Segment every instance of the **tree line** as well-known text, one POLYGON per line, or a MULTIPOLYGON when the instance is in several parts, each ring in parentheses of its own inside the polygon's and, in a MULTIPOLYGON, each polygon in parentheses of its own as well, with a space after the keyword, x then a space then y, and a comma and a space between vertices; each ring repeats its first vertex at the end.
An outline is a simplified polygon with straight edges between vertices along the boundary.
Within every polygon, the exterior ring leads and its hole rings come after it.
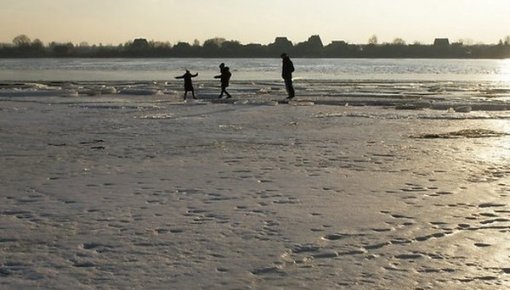
POLYGON ((44 57, 84 57, 97 58, 118 57, 123 58, 152 57, 189 57, 212 58, 224 57, 235 58, 267 58, 278 57, 283 51, 293 57, 310 58, 490 58, 495 59, 510 58, 510 35, 500 40, 498 44, 465 44, 461 42, 450 43, 448 39, 435 39, 434 44, 422 44, 418 43, 408 44, 401 38, 397 38, 391 43, 379 43, 375 35, 370 38, 367 44, 353 44, 342 41, 334 41, 327 45, 324 45, 319 35, 310 36, 306 41, 295 44, 285 37, 277 37, 274 42, 266 45, 253 43, 244 45, 237 41, 220 38, 209 39, 200 44, 197 40, 192 44, 185 42, 179 42, 173 45, 168 42, 149 41, 143 38, 139 38, 119 45, 90 45, 86 43, 74 44, 70 42, 64 43, 51 42, 46 45, 39 39, 31 40, 27 35, 19 35, 13 39, 12 43, 0 44, 0 57, 5 58, 44 57))

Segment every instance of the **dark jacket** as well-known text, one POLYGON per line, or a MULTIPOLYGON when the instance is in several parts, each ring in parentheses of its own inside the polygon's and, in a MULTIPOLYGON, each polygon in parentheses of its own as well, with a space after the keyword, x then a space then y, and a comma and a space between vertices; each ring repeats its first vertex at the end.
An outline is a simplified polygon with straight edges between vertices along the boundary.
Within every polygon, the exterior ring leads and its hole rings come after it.
POLYGON ((282 60, 282 78, 285 79, 292 79, 292 73, 295 70, 292 62, 289 57, 284 57, 282 60))
POLYGON ((224 87, 228 87, 229 85, 229 81, 231 77, 231 72, 230 72, 228 67, 226 67, 221 69, 221 75, 218 75, 214 77, 216 78, 220 78, 221 82, 221 86, 224 87))
POLYGON ((198 76, 198 73, 197 73, 194 75, 187 71, 184 75, 176 77, 174 78, 179 79, 184 79, 184 87, 185 91, 193 91, 192 78, 198 76))

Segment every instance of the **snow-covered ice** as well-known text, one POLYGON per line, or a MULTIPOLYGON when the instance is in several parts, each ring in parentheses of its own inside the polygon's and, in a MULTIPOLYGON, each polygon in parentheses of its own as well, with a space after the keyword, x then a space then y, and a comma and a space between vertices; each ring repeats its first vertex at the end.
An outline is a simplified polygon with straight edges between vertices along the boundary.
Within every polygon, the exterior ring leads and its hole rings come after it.
MULTIPOLYGON (((236 84, 240 96, 231 101, 215 101, 216 89, 201 88, 203 100, 182 102, 179 84, 86 84, 43 86, 11 84, 0 91, 0 289, 422 289, 504 289, 510 287, 510 138, 509 113, 504 108, 483 111, 476 101, 469 101, 474 111, 463 113, 449 111, 449 104, 422 107, 416 110, 395 110, 395 104, 424 101, 417 93, 413 98, 385 94, 383 105, 372 95, 363 101, 347 94, 326 99, 324 92, 301 93, 293 103, 277 104, 285 95, 276 84, 236 84), (415 138, 420 135, 456 132, 467 129, 504 133, 476 138, 415 138)), ((434 93, 425 102, 436 104, 438 94, 434 93)))

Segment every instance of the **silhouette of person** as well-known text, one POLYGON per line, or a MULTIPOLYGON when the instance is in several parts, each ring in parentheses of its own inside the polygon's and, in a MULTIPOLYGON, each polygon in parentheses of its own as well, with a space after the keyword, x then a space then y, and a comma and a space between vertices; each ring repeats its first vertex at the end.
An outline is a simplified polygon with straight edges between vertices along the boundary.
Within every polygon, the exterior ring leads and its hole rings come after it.
POLYGON ((195 95, 194 90, 192 83, 192 78, 198 76, 198 73, 197 73, 193 75, 188 71, 190 70, 186 70, 186 72, 184 75, 175 77, 177 79, 184 79, 184 88, 185 92, 184 96, 184 100, 186 100, 187 95, 188 91, 191 91, 193 98, 193 99, 197 99, 195 95))
POLYGON ((231 73, 228 66, 227 68, 224 63, 221 63, 219 67, 220 67, 220 72, 221 74, 214 77, 215 78, 220 78, 221 82, 221 92, 218 98, 222 98, 222 97, 224 93, 227 95, 227 99, 230 98, 231 98, 231 96, 226 90, 226 89, 229 85, 229 81, 231 77, 231 73))
POLYGON ((282 53, 281 55, 282 61, 282 78, 284 79, 286 88, 288 95, 287 99, 291 100, 290 99, 294 98, 295 94, 292 81, 292 74, 295 70, 292 62, 286 53, 282 53))

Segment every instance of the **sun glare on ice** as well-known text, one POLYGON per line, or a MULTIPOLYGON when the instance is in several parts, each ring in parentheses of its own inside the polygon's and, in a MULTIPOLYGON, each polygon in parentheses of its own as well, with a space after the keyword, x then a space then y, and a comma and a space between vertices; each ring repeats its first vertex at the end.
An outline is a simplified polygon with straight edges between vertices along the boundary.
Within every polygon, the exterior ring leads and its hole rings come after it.
POLYGON ((507 82, 510 86, 510 59, 506 59, 501 61, 502 62, 501 64, 500 71, 501 81, 507 82))

